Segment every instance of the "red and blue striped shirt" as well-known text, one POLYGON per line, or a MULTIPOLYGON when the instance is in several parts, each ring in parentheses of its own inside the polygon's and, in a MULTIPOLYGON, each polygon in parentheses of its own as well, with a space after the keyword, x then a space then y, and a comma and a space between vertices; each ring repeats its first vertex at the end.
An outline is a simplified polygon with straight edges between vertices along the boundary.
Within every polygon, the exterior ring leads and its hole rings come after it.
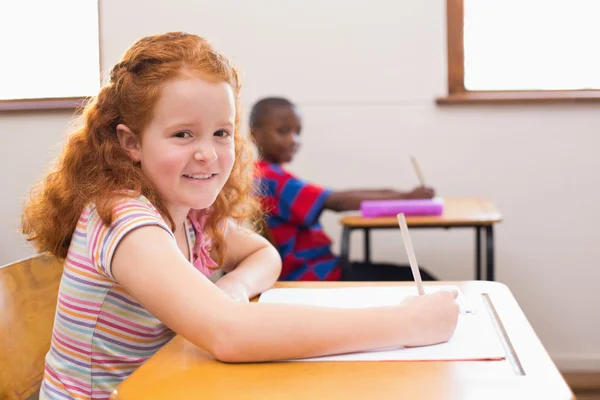
POLYGON ((256 163, 256 181, 262 205, 266 213, 266 222, 275 240, 283 261, 283 265, 280 280, 295 281, 335 281, 340 279, 341 271, 338 258, 331 252, 331 240, 325 233, 319 221, 319 217, 323 209, 324 203, 331 190, 311 184, 296 177, 278 165, 261 160, 256 163))

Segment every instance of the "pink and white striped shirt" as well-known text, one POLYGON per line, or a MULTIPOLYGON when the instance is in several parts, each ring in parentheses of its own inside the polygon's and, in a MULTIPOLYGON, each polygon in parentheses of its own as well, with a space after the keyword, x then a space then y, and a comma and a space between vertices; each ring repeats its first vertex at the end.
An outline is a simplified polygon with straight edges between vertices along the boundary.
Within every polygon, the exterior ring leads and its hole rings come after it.
MULTIPOLYGON (((126 234, 139 227, 153 225, 162 227, 176 240, 168 225, 155 208, 144 196, 121 200, 113 211, 113 223, 105 227, 94 205, 85 208, 76 226, 65 262, 60 287, 50 350, 46 357, 45 371, 39 399, 107 399, 116 386, 172 338, 174 333, 145 309, 123 289, 114 278, 111 271, 111 261, 119 242, 126 234)), ((203 230, 204 219, 201 211, 192 211, 186 221, 186 230, 191 261, 201 273, 208 276, 215 271, 207 267, 217 266, 208 254, 210 243, 203 230)))

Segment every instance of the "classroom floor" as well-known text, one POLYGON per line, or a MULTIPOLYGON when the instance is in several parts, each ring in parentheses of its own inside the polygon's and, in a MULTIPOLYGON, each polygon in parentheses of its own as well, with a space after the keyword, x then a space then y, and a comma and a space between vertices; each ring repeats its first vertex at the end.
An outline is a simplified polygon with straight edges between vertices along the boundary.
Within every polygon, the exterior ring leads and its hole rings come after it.
POLYGON ((575 395, 577 400, 600 400, 600 391, 595 391, 597 392, 586 392, 580 393, 582 392, 576 392, 575 395))
POLYGON ((600 400, 600 373, 588 373, 564 372, 563 376, 573 392, 577 400, 600 400))

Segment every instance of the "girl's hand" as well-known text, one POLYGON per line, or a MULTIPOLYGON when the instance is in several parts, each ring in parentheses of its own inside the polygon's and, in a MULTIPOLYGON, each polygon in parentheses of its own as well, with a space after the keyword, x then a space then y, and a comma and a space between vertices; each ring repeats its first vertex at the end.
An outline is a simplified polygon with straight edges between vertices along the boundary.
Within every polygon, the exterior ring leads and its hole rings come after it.
POLYGON ((220 279, 216 282, 216 286, 217 286, 230 297, 235 300, 241 302, 249 302, 248 292, 244 285, 237 281, 233 279, 226 279, 227 275, 220 279))
POLYGON ((405 299, 401 305, 408 314, 408 320, 412 328, 408 340, 404 345, 410 347, 430 345, 442 343, 448 341, 454 333, 458 322, 459 308, 456 298, 459 293, 456 291, 441 290, 433 293, 417 296, 412 296, 405 299))

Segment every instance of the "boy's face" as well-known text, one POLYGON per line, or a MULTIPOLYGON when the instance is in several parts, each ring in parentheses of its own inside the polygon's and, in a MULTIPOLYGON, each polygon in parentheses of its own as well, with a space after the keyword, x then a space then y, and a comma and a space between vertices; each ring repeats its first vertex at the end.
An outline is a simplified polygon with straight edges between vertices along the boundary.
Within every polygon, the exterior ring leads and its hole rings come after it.
POLYGON ((259 126, 254 128, 253 133, 256 143, 264 159, 269 162, 279 164, 287 163, 291 162, 300 145, 301 118, 297 109, 292 106, 273 106, 263 118, 259 126))

